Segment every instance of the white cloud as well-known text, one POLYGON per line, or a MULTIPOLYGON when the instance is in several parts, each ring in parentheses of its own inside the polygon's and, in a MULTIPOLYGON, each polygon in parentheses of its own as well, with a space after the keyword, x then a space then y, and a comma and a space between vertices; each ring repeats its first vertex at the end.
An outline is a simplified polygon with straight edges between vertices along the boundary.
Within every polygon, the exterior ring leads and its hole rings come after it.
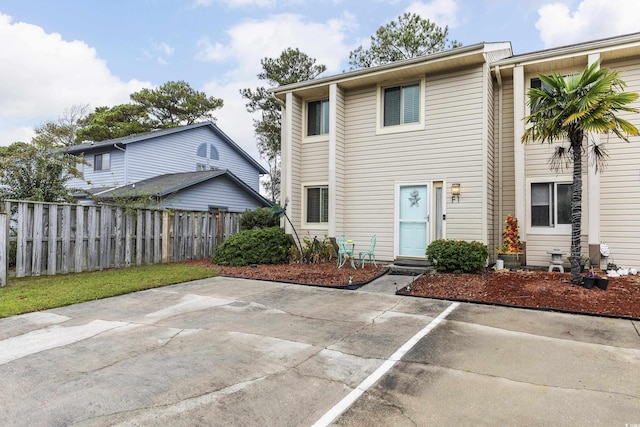
POLYGON ((3 74, 0 80, 0 145, 7 145, 15 141, 5 139, 25 128, 37 125, 45 121, 55 119, 67 108, 75 104, 84 104, 88 103, 92 106, 111 105, 127 102, 130 94, 144 87, 151 87, 150 83, 134 80, 125 82, 111 74, 104 60, 98 57, 95 49, 80 41, 65 41, 59 33, 46 33, 41 27, 21 22, 13 23, 11 17, 0 13, 0 62, 3 66, 3 74))
POLYGON ((175 49, 168 44, 164 42, 162 42, 154 44, 154 48, 160 52, 162 54, 166 56, 171 56, 174 52, 175 49))
POLYGON ((640 21, 636 12, 638 4, 637 0, 582 0, 573 12, 566 4, 558 2, 542 5, 538 10, 539 18, 536 23, 536 27, 546 48, 564 45, 640 31, 640 21))
POLYGON ((457 16, 459 9, 458 0, 434 0, 428 3, 417 1, 406 7, 406 12, 415 13, 426 19, 428 19, 440 26, 447 26, 450 28, 454 28, 460 23, 457 16))
POLYGON ((4 126, 0 128, 0 146, 6 145, 10 145, 11 143, 20 141, 23 142, 30 142, 35 135, 33 128, 27 127, 4 128, 4 126))
POLYGON ((201 38, 197 45, 201 49, 196 55, 196 59, 205 61, 234 60, 237 64, 238 68, 233 71, 236 76, 239 71, 242 78, 254 77, 260 70, 260 60, 265 57, 278 57, 283 50, 289 47, 298 48, 303 52, 317 59, 317 63, 325 64, 330 72, 340 72, 340 63, 343 58, 348 57, 348 52, 353 48, 345 43, 345 33, 354 25, 352 16, 346 14, 340 19, 334 19, 323 22, 307 22, 304 17, 294 14, 271 15, 267 20, 257 21, 244 21, 226 31, 229 38, 228 44, 217 43, 213 44, 205 37, 201 38))
POLYGON ((226 48, 220 43, 212 43, 208 37, 201 37, 197 42, 197 52, 194 59, 205 62, 210 62, 219 61, 232 56, 232 52, 226 48))

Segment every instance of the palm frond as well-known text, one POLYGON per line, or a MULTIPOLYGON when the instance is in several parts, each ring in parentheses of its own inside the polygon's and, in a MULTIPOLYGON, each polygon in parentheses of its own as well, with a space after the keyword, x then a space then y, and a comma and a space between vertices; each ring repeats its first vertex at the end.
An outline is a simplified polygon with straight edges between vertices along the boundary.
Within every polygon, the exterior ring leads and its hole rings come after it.
POLYGON ((605 171, 607 161, 609 156, 606 150, 605 144, 596 144, 594 141, 590 146, 591 155, 590 160, 591 165, 595 168, 595 172, 601 171, 605 171))
POLYGON ((571 149, 563 146, 556 146, 552 155, 548 161, 549 166, 552 171, 558 172, 562 172, 565 168, 569 168, 572 163, 571 149))

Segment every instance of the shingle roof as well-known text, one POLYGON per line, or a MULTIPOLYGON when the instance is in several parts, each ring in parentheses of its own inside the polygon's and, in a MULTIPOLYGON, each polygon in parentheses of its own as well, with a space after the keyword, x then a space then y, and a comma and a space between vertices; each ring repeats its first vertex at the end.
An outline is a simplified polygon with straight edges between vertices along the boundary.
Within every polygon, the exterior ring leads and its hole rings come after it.
POLYGON ((133 196, 147 194, 163 197, 209 180, 222 177, 226 177, 241 187, 253 197, 267 205, 272 205, 269 201, 241 180, 228 170, 216 169, 216 170, 189 172, 166 174, 157 176, 131 184, 95 193, 95 197, 102 199, 110 199, 116 196, 133 196))

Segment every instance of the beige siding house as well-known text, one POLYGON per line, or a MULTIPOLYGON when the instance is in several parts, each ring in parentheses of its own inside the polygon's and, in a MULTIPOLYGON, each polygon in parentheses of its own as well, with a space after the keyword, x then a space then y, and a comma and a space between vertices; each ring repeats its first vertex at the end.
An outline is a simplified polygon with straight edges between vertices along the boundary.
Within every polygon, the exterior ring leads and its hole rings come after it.
MULTIPOLYGON (((556 174, 548 169, 552 147, 520 144, 527 112, 526 91, 539 73, 575 73, 599 58, 603 66, 621 70, 630 90, 640 91, 640 34, 625 36, 516 56, 512 55, 510 43, 483 43, 377 67, 277 88, 274 94, 284 101, 282 129, 282 198, 289 198, 289 213, 298 231, 305 235, 334 237, 344 233, 357 242, 356 251, 365 248, 373 234, 377 235, 376 257, 381 260, 424 259, 427 244, 440 238, 484 241, 491 248, 494 260, 496 247, 500 244, 503 220, 509 212, 518 217, 528 265, 548 265, 548 249, 559 248, 569 253, 570 228, 558 221, 558 203, 571 181, 571 169, 556 174), (532 223, 532 213, 543 209, 546 201, 551 221, 543 225, 537 215, 532 223), (459 198, 452 195, 452 186, 461 189, 459 198)), ((608 137, 593 136, 594 140, 609 146, 609 167, 602 174, 586 168, 583 204, 584 252, 598 262, 598 246, 604 240, 611 248, 613 260, 620 265, 640 268, 640 145, 635 137, 630 145, 608 137)), ((630 119, 639 126, 638 116, 630 119)))

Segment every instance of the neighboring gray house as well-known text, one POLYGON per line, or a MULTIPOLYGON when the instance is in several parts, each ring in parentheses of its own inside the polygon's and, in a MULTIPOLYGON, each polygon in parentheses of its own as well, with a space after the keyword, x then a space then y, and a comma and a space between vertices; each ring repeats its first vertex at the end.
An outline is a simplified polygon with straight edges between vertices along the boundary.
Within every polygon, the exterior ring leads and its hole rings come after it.
POLYGON ((247 206, 268 207, 271 203, 228 170, 215 170, 167 174, 161 175, 124 186, 100 192, 94 194, 94 199, 105 201, 120 197, 134 197, 140 194, 160 198, 159 208, 184 209, 186 203, 189 210, 204 211, 216 209, 234 212, 243 211, 247 206), (211 194, 217 195, 213 200, 211 194))
MULTIPOLYGON (((270 205, 269 201, 259 195, 259 175, 267 173, 266 169, 244 151, 213 123, 205 122, 173 128, 155 131, 98 142, 87 141, 69 148, 69 153, 84 157, 87 164, 79 164, 85 179, 73 178, 66 186, 106 199, 112 196, 115 189, 122 187, 122 193, 128 193, 135 188, 137 194, 147 193, 161 196, 163 200, 161 206, 191 210, 219 209, 237 212, 270 205)), ((81 203, 94 203, 93 199, 86 195, 78 196, 81 203)))

